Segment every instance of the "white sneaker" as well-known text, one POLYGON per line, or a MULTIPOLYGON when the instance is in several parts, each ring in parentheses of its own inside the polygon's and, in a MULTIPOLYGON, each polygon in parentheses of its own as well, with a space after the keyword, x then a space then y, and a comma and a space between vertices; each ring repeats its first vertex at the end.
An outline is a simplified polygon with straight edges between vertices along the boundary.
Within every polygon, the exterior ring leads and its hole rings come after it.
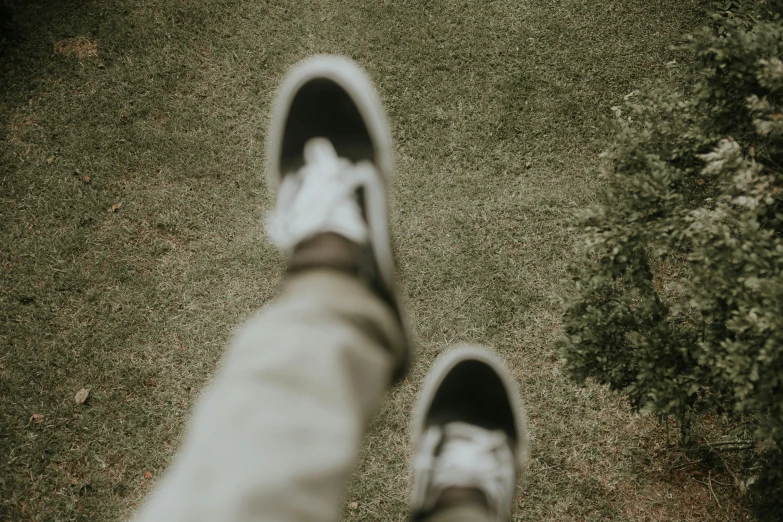
POLYGON ((267 232, 274 243, 295 257, 307 245, 308 251, 298 259, 305 258, 307 266, 342 266, 345 254, 337 255, 340 262, 334 263, 335 242, 319 241, 331 233, 350 241, 350 252, 359 252, 359 273, 383 299, 390 303, 399 317, 408 342, 398 359, 394 380, 399 380, 409 367, 412 349, 409 330, 396 292, 394 263, 390 240, 387 196, 393 173, 393 150, 390 131, 382 106, 373 85, 362 70, 350 60, 335 56, 319 55, 305 60, 294 66, 287 75, 275 98, 267 139, 267 173, 269 185, 277 194, 276 207, 267 221, 267 232), (319 254, 324 251, 324 264, 319 265, 319 254))
POLYGON ((428 516, 436 506, 444 491, 450 488, 471 488, 484 494, 488 511, 493 520, 505 521, 509 518, 514 496, 517 476, 526 469, 528 456, 528 436, 523 405, 514 379, 499 359, 487 349, 473 346, 464 346, 450 350, 437 361, 425 380, 415 411, 413 425, 413 439, 416 450, 413 461, 414 485, 411 501, 411 509, 414 520, 428 516))

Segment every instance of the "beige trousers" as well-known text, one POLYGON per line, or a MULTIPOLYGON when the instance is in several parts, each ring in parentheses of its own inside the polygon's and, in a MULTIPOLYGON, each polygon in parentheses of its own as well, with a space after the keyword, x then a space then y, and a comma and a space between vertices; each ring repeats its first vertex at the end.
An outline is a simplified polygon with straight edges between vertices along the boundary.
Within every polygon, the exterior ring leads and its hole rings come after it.
POLYGON ((221 369, 199 402, 176 460, 136 517, 139 522, 216 521, 332 522, 337 520, 350 469, 356 457, 364 430, 389 384, 393 364, 392 355, 403 341, 403 334, 391 309, 356 278, 331 270, 308 271, 290 278, 277 300, 266 307, 240 330, 226 355, 221 369))

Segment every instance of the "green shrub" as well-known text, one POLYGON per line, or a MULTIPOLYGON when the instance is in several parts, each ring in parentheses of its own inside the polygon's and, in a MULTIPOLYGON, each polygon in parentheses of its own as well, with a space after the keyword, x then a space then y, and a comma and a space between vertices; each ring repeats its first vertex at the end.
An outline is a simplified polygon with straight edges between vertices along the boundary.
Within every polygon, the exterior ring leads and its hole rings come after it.
POLYGON ((569 373, 579 382, 590 377, 626 394, 634 408, 680 419, 684 441, 688 443, 692 414, 717 409, 754 418, 756 447, 768 464, 759 480, 768 509, 782 509, 783 473, 780 466, 783 447, 783 61, 783 1, 721 1, 714 26, 688 38, 679 49, 692 57, 693 63, 679 72, 676 89, 669 83, 627 95, 625 105, 614 108, 618 121, 617 144, 607 153, 606 182, 600 204, 584 213, 581 220, 587 262, 574 267, 575 293, 566 301, 562 350, 569 373))

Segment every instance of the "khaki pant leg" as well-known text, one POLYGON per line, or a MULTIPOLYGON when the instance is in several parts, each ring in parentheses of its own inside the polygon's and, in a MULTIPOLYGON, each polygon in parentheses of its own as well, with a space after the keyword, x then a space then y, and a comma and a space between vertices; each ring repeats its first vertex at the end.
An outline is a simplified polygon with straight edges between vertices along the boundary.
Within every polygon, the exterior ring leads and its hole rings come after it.
POLYGON ((182 447, 169 471, 138 515, 139 521, 277 521, 281 522, 334 521, 338 516, 350 469, 356 457, 363 432, 389 384, 393 364, 391 354, 404 342, 399 324, 390 308, 373 294, 360 280, 332 270, 308 271, 288 279, 280 297, 243 326, 226 354, 222 368, 198 403, 182 447))

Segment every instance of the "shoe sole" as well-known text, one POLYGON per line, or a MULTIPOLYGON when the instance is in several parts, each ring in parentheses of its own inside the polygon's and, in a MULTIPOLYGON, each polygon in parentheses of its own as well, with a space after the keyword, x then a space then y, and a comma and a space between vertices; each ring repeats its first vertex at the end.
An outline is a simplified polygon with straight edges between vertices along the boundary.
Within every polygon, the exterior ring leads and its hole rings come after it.
POLYGON ((459 364, 466 361, 476 361, 484 364, 494 371, 503 385, 510 404, 517 436, 515 451, 518 472, 521 476, 527 468, 529 457, 529 436, 524 405, 520 395, 516 381, 500 358, 487 348, 473 345, 463 345, 452 348, 439 357, 424 380, 414 411, 412 426, 412 438, 414 449, 418 446, 426 426, 433 400, 445 379, 454 368, 459 364))
POLYGON ((365 210, 371 245, 380 276, 395 302, 406 340, 406 345, 398 358, 399 362, 392 377, 395 383, 402 379, 411 363, 412 351, 412 336, 395 286, 395 270, 390 238, 388 215, 388 193, 391 186, 394 173, 393 147, 390 128, 382 104, 373 84, 363 70, 352 61, 344 57, 329 55, 317 55, 299 62, 288 72, 274 100, 267 139, 267 182, 276 195, 283 175, 281 161, 283 142, 290 107, 298 91, 311 80, 324 79, 334 82, 347 93, 360 113, 374 148, 374 164, 380 175, 379 183, 365 187, 365 210))

